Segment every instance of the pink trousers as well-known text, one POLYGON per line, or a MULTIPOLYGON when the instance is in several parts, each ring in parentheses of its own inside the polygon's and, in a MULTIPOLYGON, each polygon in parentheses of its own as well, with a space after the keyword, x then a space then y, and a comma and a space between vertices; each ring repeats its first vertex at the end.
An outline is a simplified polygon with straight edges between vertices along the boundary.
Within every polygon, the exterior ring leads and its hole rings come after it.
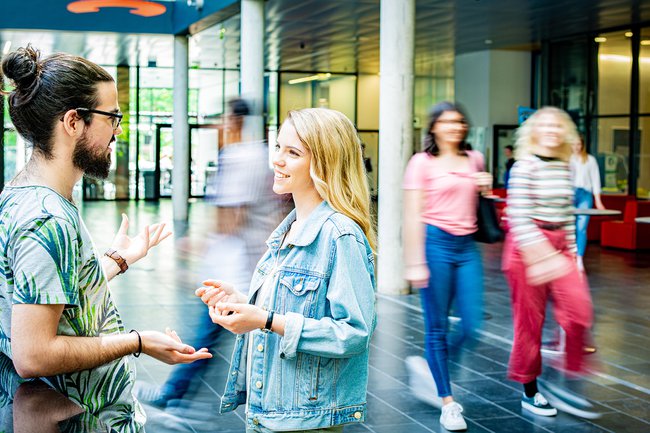
MULTIPOLYGON (((540 346, 548 296, 552 298, 555 318, 566 334, 566 350, 565 369, 571 372, 580 373, 585 369, 583 348, 586 335, 592 324, 593 313, 592 302, 586 277, 574 266, 567 275, 542 285, 534 286, 527 283, 524 264, 512 237, 509 233, 505 241, 503 255, 503 270, 511 290, 514 328, 514 341, 509 363, 509 378, 520 383, 528 383, 540 375, 542 370, 540 346)), ((575 262, 573 255, 568 251, 564 230, 541 230, 554 247, 575 262)))

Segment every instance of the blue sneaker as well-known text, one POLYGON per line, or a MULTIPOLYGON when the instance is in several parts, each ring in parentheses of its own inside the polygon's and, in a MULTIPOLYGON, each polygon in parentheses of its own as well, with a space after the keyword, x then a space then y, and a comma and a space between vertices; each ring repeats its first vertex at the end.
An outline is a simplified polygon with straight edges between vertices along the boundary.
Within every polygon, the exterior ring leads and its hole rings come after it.
POLYGON ((528 397, 523 393, 521 404, 523 409, 527 410, 535 414, 548 417, 557 415, 557 409, 550 404, 544 397, 541 393, 537 392, 534 397, 528 397))

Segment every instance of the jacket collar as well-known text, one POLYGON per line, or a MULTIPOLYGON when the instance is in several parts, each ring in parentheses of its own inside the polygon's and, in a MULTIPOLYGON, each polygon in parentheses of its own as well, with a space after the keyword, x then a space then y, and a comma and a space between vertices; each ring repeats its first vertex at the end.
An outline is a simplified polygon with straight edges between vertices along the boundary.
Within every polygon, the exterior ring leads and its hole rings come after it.
MULTIPOLYGON (((316 238, 326 220, 335 212, 326 201, 322 201, 309 215, 297 234, 294 234, 291 244, 298 246, 306 246, 311 244, 316 238)), ((289 229, 291 225, 296 219, 296 210, 293 209, 271 235, 267 241, 267 244, 270 249, 276 249, 280 248, 284 235, 289 229)))

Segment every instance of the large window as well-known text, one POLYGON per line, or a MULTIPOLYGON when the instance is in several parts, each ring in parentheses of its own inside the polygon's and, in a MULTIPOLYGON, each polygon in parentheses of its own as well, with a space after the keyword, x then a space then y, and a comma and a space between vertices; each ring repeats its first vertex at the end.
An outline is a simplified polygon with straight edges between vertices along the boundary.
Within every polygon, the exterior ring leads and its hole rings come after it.
POLYGON ((617 115, 630 113, 631 77, 632 56, 631 31, 626 29, 620 31, 601 34, 593 40, 597 43, 597 91, 596 95, 598 103, 595 115, 617 115))
POLYGON ((550 45, 548 91, 548 102, 568 111, 576 122, 580 131, 586 135, 590 154, 595 156, 599 164, 604 193, 632 194, 640 198, 650 198, 650 29, 636 28, 589 35, 570 41, 555 42, 550 45), (638 47, 638 62, 633 57, 638 47), (632 98, 634 93, 638 91, 638 98, 632 98), (633 69, 638 63, 638 72, 633 69))
POLYGON ((578 117, 586 116, 587 110, 588 82, 588 58, 589 44, 587 40, 564 41, 553 44, 550 55, 550 72, 549 83, 550 93, 549 97, 550 105, 561 108, 566 111, 576 113, 578 117))
POLYGON ((352 122, 356 124, 356 85, 357 77, 353 75, 343 75, 327 73, 280 73, 280 102, 279 106, 280 124, 284 119, 288 111, 296 109, 315 107, 323 107, 338 110, 347 116, 352 122))

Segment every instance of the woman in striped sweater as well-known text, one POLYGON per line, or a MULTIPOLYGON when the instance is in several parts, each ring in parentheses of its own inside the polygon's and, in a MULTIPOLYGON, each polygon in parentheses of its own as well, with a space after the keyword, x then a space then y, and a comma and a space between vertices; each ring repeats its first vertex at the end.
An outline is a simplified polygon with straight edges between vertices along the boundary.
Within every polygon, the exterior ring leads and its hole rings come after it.
POLYGON ((503 256, 503 269, 511 289, 514 327, 514 339, 509 368, 509 378, 524 384, 523 408, 539 415, 554 416, 557 412, 538 391, 536 379, 541 373, 541 340, 548 295, 553 298, 555 318, 566 333, 566 371, 583 372, 583 347, 585 335, 592 323, 592 304, 586 280, 576 265, 575 218, 573 211, 573 189, 569 164, 572 144, 579 140, 575 125, 564 111, 553 107, 546 107, 539 110, 526 121, 517 132, 517 161, 511 171, 507 203, 509 232, 506 237, 503 256))

